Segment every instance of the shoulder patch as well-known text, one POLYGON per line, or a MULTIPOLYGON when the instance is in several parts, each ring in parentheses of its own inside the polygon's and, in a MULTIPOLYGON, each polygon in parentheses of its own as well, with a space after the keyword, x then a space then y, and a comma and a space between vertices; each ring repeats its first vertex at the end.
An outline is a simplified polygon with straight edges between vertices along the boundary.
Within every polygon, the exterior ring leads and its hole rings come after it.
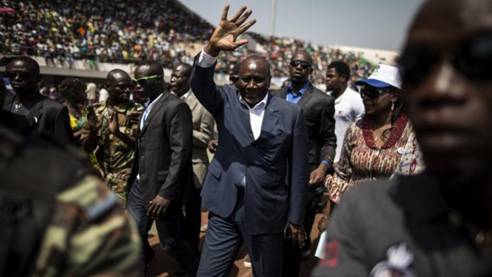
POLYGON ((118 202, 118 201, 115 195, 107 189, 100 179, 94 176, 86 176, 76 185, 71 188, 64 191, 57 197, 58 201, 72 204, 77 206, 82 209, 89 220, 94 220, 105 214, 113 208, 118 202))
POLYGON ((390 246, 386 252, 386 260, 384 260, 375 265, 371 271, 369 276, 372 277, 400 276, 403 277, 416 277, 415 273, 411 266, 412 266, 414 258, 414 254, 406 244, 402 242, 400 242, 390 246))

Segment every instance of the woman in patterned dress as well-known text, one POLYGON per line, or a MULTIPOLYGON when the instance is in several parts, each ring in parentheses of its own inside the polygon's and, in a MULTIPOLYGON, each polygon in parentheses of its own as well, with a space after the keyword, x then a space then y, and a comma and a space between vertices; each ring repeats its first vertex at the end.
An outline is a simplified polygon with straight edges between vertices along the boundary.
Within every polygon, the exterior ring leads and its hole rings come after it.
POLYGON ((346 190, 351 188, 366 180, 388 178, 396 172, 404 174, 414 174, 422 170, 423 166, 420 153, 415 138, 412 126, 402 109, 400 97, 400 83, 397 67, 388 65, 379 65, 368 79, 359 81, 356 84, 361 86, 360 92, 365 106, 366 113, 363 118, 350 126, 346 133, 341 155, 339 162, 335 166, 335 174, 326 177, 325 183, 330 201, 338 203, 341 197, 346 190))

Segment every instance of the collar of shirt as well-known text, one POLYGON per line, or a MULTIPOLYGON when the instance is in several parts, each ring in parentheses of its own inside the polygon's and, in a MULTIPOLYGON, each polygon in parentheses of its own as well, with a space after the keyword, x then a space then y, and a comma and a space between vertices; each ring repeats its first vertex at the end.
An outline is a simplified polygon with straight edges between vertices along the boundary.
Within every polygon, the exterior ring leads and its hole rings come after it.
POLYGON ((242 97, 243 96, 239 95, 239 99, 240 103, 247 107, 249 111, 256 111, 256 110, 260 111, 265 109, 268 99, 268 97, 269 93, 267 93, 264 98, 253 107, 251 108, 245 101, 242 97))
POLYGON ((309 88, 310 83, 311 82, 307 81, 306 82, 300 90, 296 91, 293 89, 292 85, 289 85, 287 92, 287 94, 289 94, 293 96, 294 97, 302 97, 304 94, 309 88))
MULTIPOLYGON (((349 85, 347 87, 341 95, 334 100, 335 104, 339 104, 345 98, 349 97, 352 90, 349 85)), ((331 91, 327 93, 328 95, 333 96, 333 91, 331 91)))
POLYGON ((189 90, 180 97, 182 100, 186 100, 190 95, 192 91, 191 90, 190 88, 189 90))

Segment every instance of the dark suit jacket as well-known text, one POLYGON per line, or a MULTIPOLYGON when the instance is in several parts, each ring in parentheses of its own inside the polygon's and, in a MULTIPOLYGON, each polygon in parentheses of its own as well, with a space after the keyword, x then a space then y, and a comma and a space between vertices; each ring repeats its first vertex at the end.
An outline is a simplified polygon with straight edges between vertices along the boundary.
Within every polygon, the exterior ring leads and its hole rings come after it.
MULTIPOLYGON (((304 94, 298 103, 301 107, 303 111, 306 123, 308 136, 308 161, 311 166, 317 166, 323 160, 333 161, 335 154, 336 144, 334 110, 334 99, 330 96, 309 84, 309 88, 304 94)), ((283 99, 286 99, 287 92, 287 88, 274 92, 273 94, 283 99)))
POLYGON ((21 115, 15 114, 3 109, 0 109, 0 125, 1 125, 8 128, 9 130, 17 132, 17 133, 27 135, 30 131, 32 129, 29 122, 27 118, 21 115))
MULTIPOLYGON (((72 131, 69 124, 68 109, 63 105, 40 94, 37 99, 37 103, 31 108, 27 118, 32 128, 36 128, 41 133, 45 133, 50 135, 56 139, 63 142, 74 142, 72 131)), ((10 95, 6 97, 4 104, 4 109, 10 111, 14 102, 14 97, 10 95)))
POLYGON ((128 181, 128 189, 133 183, 138 173, 140 176, 139 184, 145 189, 144 198, 148 201, 152 200, 157 194, 169 200, 182 201, 183 192, 193 185, 191 162, 192 136, 192 123, 191 112, 187 104, 175 96, 169 93, 164 93, 154 104, 144 126, 137 137, 137 146, 133 168, 128 181))
POLYGON ((299 224, 303 222, 307 177, 306 162, 307 158, 306 131, 302 112, 299 107, 279 98, 269 95, 259 138, 255 140, 250 126, 249 111, 240 101, 237 89, 232 86, 217 87, 213 80, 213 67, 201 68, 195 64, 191 81, 193 91, 200 102, 214 117, 217 122, 219 146, 209 167, 202 191, 202 205, 213 213, 225 218, 229 217, 233 212, 237 202, 238 189, 245 175, 246 183, 244 190, 244 205, 247 230, 248 234, 264 234, 281 232, 288 222, 299 224))

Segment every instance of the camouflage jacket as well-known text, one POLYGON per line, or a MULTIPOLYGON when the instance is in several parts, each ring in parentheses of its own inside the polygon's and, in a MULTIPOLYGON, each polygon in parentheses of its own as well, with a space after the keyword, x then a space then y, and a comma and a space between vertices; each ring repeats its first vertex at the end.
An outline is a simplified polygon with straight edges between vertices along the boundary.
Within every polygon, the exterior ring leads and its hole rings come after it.
POLYGON ((141 262, 141 244, 135 224, 126 212, 113 193, 109 191, 101 179, 92 174, 83 154, 70 144, 60 143, 49 135, 34 132, 25 137, 20 136, 0 124, 0 224, 0 276, 137 276, 141 262))
POLYGON ((116 196, 109 191, 101 180, 95 176, 87 175, 77 184, 59 193, 55 198, 54 214, 45 232, 36 262, 33 276, 88 276, 92 275, 113 276, 138 276, 141 244, 135 224, 129 217, 121 204, 117 202, 116 196))
MULTIPOLYGON (((143 107, 138 104, 123 104, 111 108, 104 103, 98 103, 92 106, 98 121, 97 130, 93 130, 89 136, 93 136, 92 140, 96 144, 94 148, 90 150, 89 155, 92 163, 100 174, 106 181, 109 188, 117 194, 122 200, 126 199, 126 183, 131 171, 135 149, 134 145, 128 145, 110 132, 109 127, 113 112, 117 113, 118 126, 121 133, 135 140, 138 134, 140 117, 143 111, 143 107)), ((88 129, 88 124, 84 127, 88 129)))

